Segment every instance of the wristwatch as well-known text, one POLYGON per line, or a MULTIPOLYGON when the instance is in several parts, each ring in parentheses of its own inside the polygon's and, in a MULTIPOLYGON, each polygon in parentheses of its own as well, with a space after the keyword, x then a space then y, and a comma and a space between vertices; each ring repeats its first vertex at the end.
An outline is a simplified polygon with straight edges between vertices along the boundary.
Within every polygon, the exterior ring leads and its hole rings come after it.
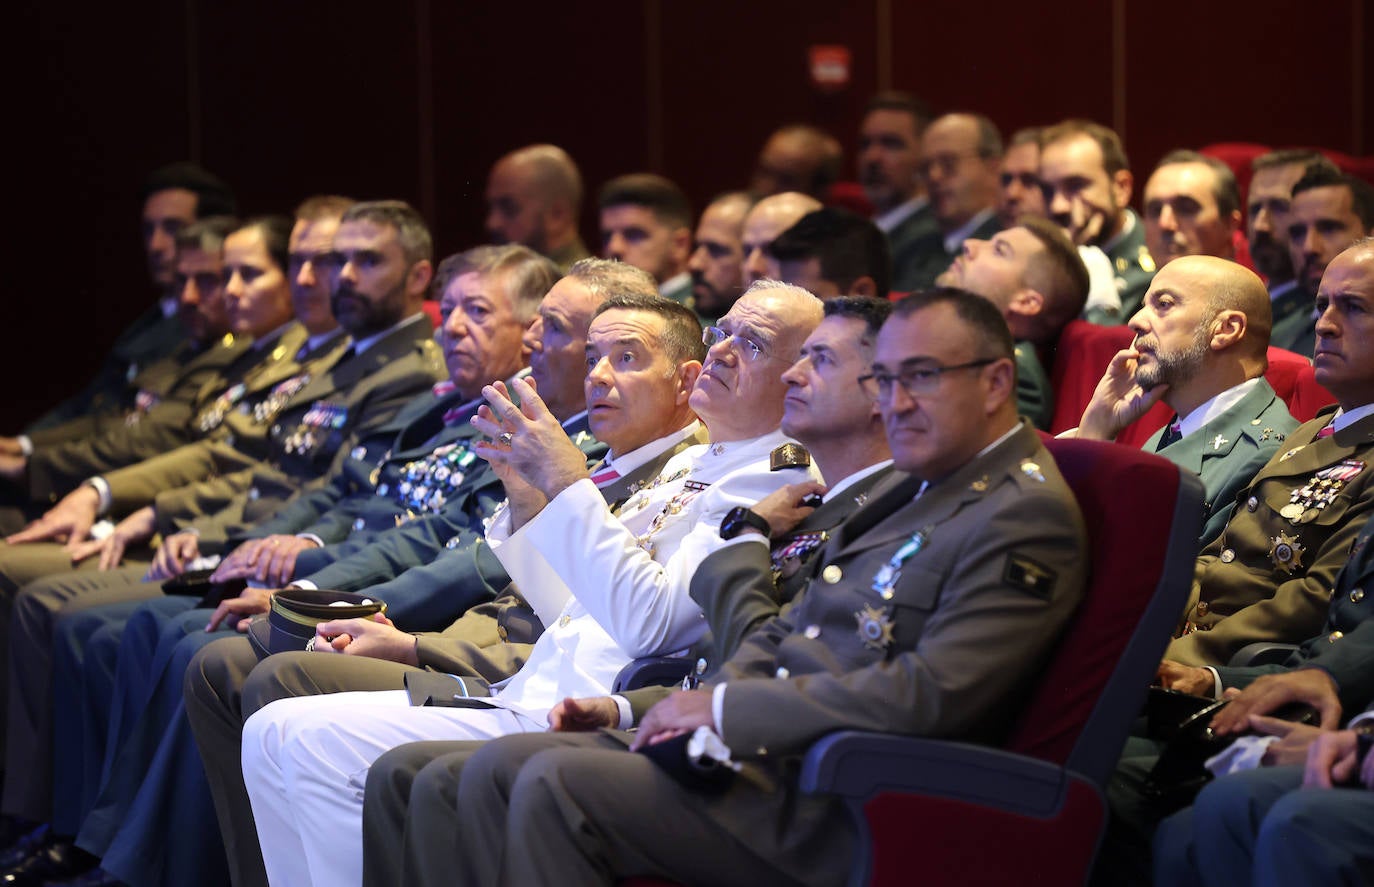
POLYGON ((721 538, 725 540, 733 539, 746 529, 751 527, 759 531, 767 538, 770 533, 770 527, 767 521, 758 514, 746 507, 738 506, 728 511, 721 523, 719 533, 721 538))

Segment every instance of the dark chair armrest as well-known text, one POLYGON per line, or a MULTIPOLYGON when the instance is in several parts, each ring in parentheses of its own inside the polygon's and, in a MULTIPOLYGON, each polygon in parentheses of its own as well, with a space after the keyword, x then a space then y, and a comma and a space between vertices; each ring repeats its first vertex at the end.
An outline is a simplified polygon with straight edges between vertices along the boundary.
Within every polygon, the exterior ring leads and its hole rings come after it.
POLYGON ((1061 805, 1071 774, 1059 766, 999 749, 967 743, 852 731, 838 731, 819 740, 805 755, 799 785, 805 792, 834 794, 859 801, 885 791, 898 791, 958 799, 1027 815, 1048 816, 1061 805))
POLYGON ((1292 652, 1298 649, 1296 645, 1273 642, 1256 642, 1247 645, 1238 650, 1227 664, 1232 667, 1248 667, 1280 664, 1284 662, 1292 652))
POLYGON ((648 686, 672 686, 679 683, 693 668, 696 660, 688 657, 643 657, 632 661, 623 667, 617 675, 612 686, 612 694, 648 686))

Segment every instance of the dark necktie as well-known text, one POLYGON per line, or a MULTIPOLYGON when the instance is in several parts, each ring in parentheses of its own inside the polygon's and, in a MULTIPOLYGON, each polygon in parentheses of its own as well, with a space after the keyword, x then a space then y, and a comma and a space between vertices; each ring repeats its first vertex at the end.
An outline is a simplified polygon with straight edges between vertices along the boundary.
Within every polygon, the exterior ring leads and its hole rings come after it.
POLYGON ((1173 420, 1166 429, 1157 446, 1156 453, 1164 449, 1182 439, 1181 424, 1177 416, 1173 420))

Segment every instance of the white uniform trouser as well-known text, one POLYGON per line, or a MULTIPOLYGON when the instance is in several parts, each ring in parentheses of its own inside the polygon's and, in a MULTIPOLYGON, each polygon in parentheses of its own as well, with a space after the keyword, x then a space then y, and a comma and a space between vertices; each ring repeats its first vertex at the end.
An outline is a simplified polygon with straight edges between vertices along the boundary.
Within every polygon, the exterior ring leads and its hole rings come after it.
POLYGON ((546 729, 542 725, 504 709, 466 709, 410 706, 406 691, 342 693, 284 699, 272 703, 252 715, 244 726, 242 764, 268 878, 273 887, 343 887, 361 884, 363 795, 368 769, 382 753, 408 742, 428 740, 486 740, 509 734, 546 729))

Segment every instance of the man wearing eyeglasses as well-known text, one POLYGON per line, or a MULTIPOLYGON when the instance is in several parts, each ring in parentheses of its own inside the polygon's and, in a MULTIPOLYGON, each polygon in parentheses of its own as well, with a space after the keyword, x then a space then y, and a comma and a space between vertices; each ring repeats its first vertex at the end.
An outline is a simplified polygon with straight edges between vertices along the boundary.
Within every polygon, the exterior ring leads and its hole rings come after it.
POLYGON ((924 184, 939 229, 893 254, 895 273, 893 288, 899 291, 929 287, 960 253, 962 245, 967 238, 986 239, 1002 228, 996 214, 1003 146, 1000 132, 989 119, 978 114, 955 113, 936 118, 922 135, 923 156, 916 169, 924 184))
MULTIPOLYGON (((405 692, 281 699, 251 715, 243 731, 243 769, 269 882, 297 884, 354 882, 361 865, 361 788, 369 762, 396 744, 425 739, 486 739, 511 733, 545 730, 547 711, 563 697, 605 695, 618 671, 633 657, 665 654, 686 648, 703 635, 706 621, 687 591, 699 561, 725 543, 718 534, 723 518, 736 507, 752 505, 780 486, 814 478, 800 448, 779 431, 787 387, 781 378, 822 316, 822 303, 807 291, 767 280, 750 288, 704 336, 710 351, 687 401, 709 430, 710 443, 689 448, 668 461, 658 476, 624 502, 614 515, 590 477, 582 454, 572 447, 531 385, 515 382, 518 406, 497 386, 483 390, 490 405, 473 421, 493 442, 479 448, 504 481, 510 507, 493 518, 485 538, 545 628, 522 668, 485 698, 461 706, 411 706, 405 692)), ((619 361, 635 352, 626 345, 596 359, 619 361)))
POLYGON ((1032 428, 1016 416, 1011 338, 998 312, 985 299, 947 289, 917 294, 898 304, 879 334, 871 373, 862 378, 882 414, 895 465, 909 475, 879 492, 838 529, 810 566, 811 581, 789 607, 750 636, 709 687, 675 693, 648 711, 635 736, 610 732, 526 734, 472 747, 458 783, 451 841, 428 849, 447 858, 445 884, 604 884, 631 875, 710 884, 841 883, 853 866, 855 843, 838 800, 799 793, 796 757, 826 732, 853 728, 994 742, 1008 727, 1021 698, 1082 594, 1085 536, 1075 500, 1032 428), (629 753, 687 733, 739 772, 706 791, 674 777, 648 755, 629 753))

